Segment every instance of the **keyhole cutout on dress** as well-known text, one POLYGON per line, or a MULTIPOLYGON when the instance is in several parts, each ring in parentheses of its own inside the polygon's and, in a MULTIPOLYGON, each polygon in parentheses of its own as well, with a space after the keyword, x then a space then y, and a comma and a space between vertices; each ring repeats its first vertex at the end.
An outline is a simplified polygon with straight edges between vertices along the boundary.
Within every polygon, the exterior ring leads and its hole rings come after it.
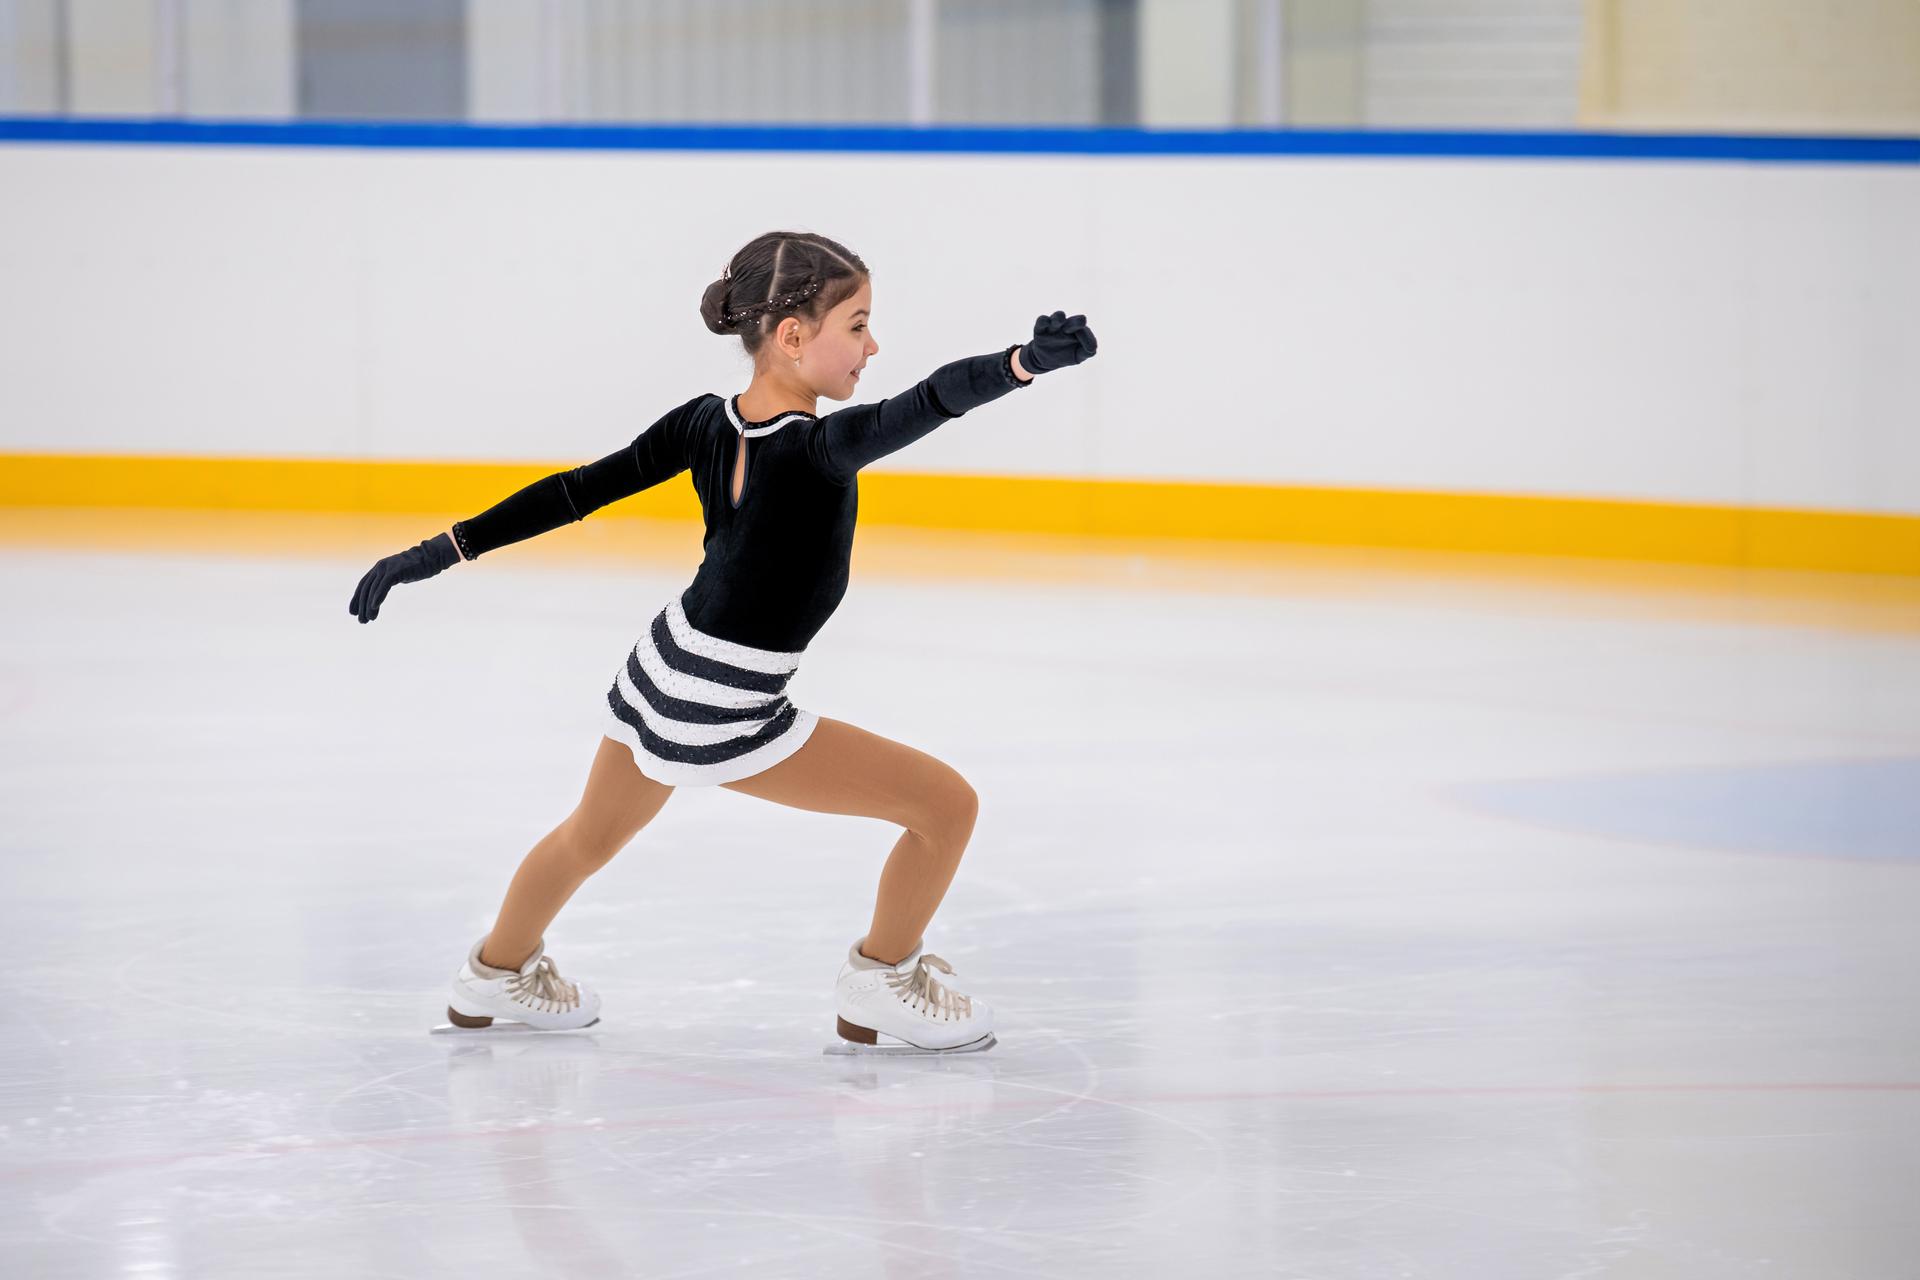
POLYGON ((747 465, 747 435, 740 431, 737 435, 736 462, 732 484, 732 506, 737 509, 743 496, 747 465))

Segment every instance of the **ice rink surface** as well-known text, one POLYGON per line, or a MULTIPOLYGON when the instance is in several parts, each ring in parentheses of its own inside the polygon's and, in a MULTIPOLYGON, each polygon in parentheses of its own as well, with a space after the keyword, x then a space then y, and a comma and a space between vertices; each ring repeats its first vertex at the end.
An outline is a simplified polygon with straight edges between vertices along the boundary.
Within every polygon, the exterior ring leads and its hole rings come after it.
POLYGON ((560 970, 603 989, 604 1021, 588 1035, 490 1041, 427 1035, 468 946, 486 931, 517 862, 578 800, 614 666, 698 560, 698 530, 594 520, 396 590, 371 626, 345 610, 366 565, 445 526, 417 519, 0 516, 0 911, 7 979, 0 1020, 0 1272, 19 1277, 1174 1277, 1899 1280, 1920 1275, 1920 588, 1913 580, 1297 550, 1175 557, 861 529, 852 589, 788 688, 796 704, 931 751, 966 774, 983 798, 975 837, 926 943, 998 1010, 998 1048, 944 1061, 828 1057, 837 967, 865 926, 894 828, 688 788, 566 907, 547 936, 560 970))

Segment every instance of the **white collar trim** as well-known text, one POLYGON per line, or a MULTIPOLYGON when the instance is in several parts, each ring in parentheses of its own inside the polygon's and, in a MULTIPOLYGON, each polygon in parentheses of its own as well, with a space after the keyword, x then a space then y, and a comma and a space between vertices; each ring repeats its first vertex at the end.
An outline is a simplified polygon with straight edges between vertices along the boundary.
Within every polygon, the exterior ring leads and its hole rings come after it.
POLYGON ((738 433, 750 437, 755 437, 767 435, 794 421, 809 419, 812 415, 797 411, 784 414, 765 424, 749 428, 740 417, 734 405, 734 397, 724 397, 723 404, 727 416, 738 433))

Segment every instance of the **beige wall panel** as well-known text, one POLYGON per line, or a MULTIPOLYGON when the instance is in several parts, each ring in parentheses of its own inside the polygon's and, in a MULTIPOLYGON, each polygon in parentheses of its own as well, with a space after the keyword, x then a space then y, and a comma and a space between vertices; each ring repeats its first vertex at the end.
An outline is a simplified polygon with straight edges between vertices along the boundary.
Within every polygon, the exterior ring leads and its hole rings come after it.
POLYGON ((59 33, 54 0, 0 0, 0 114, 47 114, 60 110, 60 69, 55 61, 59 33))
POLYGON ((1589 0, 1581 118, 1588 125, 1656 128, 1896 132, 1920 131, 1920 0, 1589 0))
POLYGON ((1238 29, 1238 17, 1234 0, 1141 0, 1139 15, 1139 74, 1141 123, 1150 126, 1199 127, 1230 125, 1236 120, 1233 45, 1238 29))
POLYGON ((1304 126, 1352 126, 1363 122, 1365 16, 1361 0, 1290 0, 1285 11, 1285 117, 1289 124, 1304 126))
POLYGON ((77 115, 153 115, 159 107, 155 55, 157 34, 155 6, 148 0, 68 0, 69 62, 71 109, 77 115))
POLYGON ((181 13, 184 23, 184 105, 187 114, 195 117, 283 119, 296 114, 294 0, 182 0, 181 13))

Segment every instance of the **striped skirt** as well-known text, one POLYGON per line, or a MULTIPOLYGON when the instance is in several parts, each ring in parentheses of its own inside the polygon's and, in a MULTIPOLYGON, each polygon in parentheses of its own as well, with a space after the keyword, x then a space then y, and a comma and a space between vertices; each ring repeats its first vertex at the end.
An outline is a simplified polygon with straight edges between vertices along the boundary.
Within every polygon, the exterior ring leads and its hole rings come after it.
POLYGON ((803 745, 818 722, 817 714, 796 708, 783 693, 802 654, 753 648, 703 633, 692 626, 677 595, 653 619, 649 629, 628 654, 607 695, 605 735, 628 746, 641 773, 669 786, 713 785, 749 777, 789 757, 803 745))

